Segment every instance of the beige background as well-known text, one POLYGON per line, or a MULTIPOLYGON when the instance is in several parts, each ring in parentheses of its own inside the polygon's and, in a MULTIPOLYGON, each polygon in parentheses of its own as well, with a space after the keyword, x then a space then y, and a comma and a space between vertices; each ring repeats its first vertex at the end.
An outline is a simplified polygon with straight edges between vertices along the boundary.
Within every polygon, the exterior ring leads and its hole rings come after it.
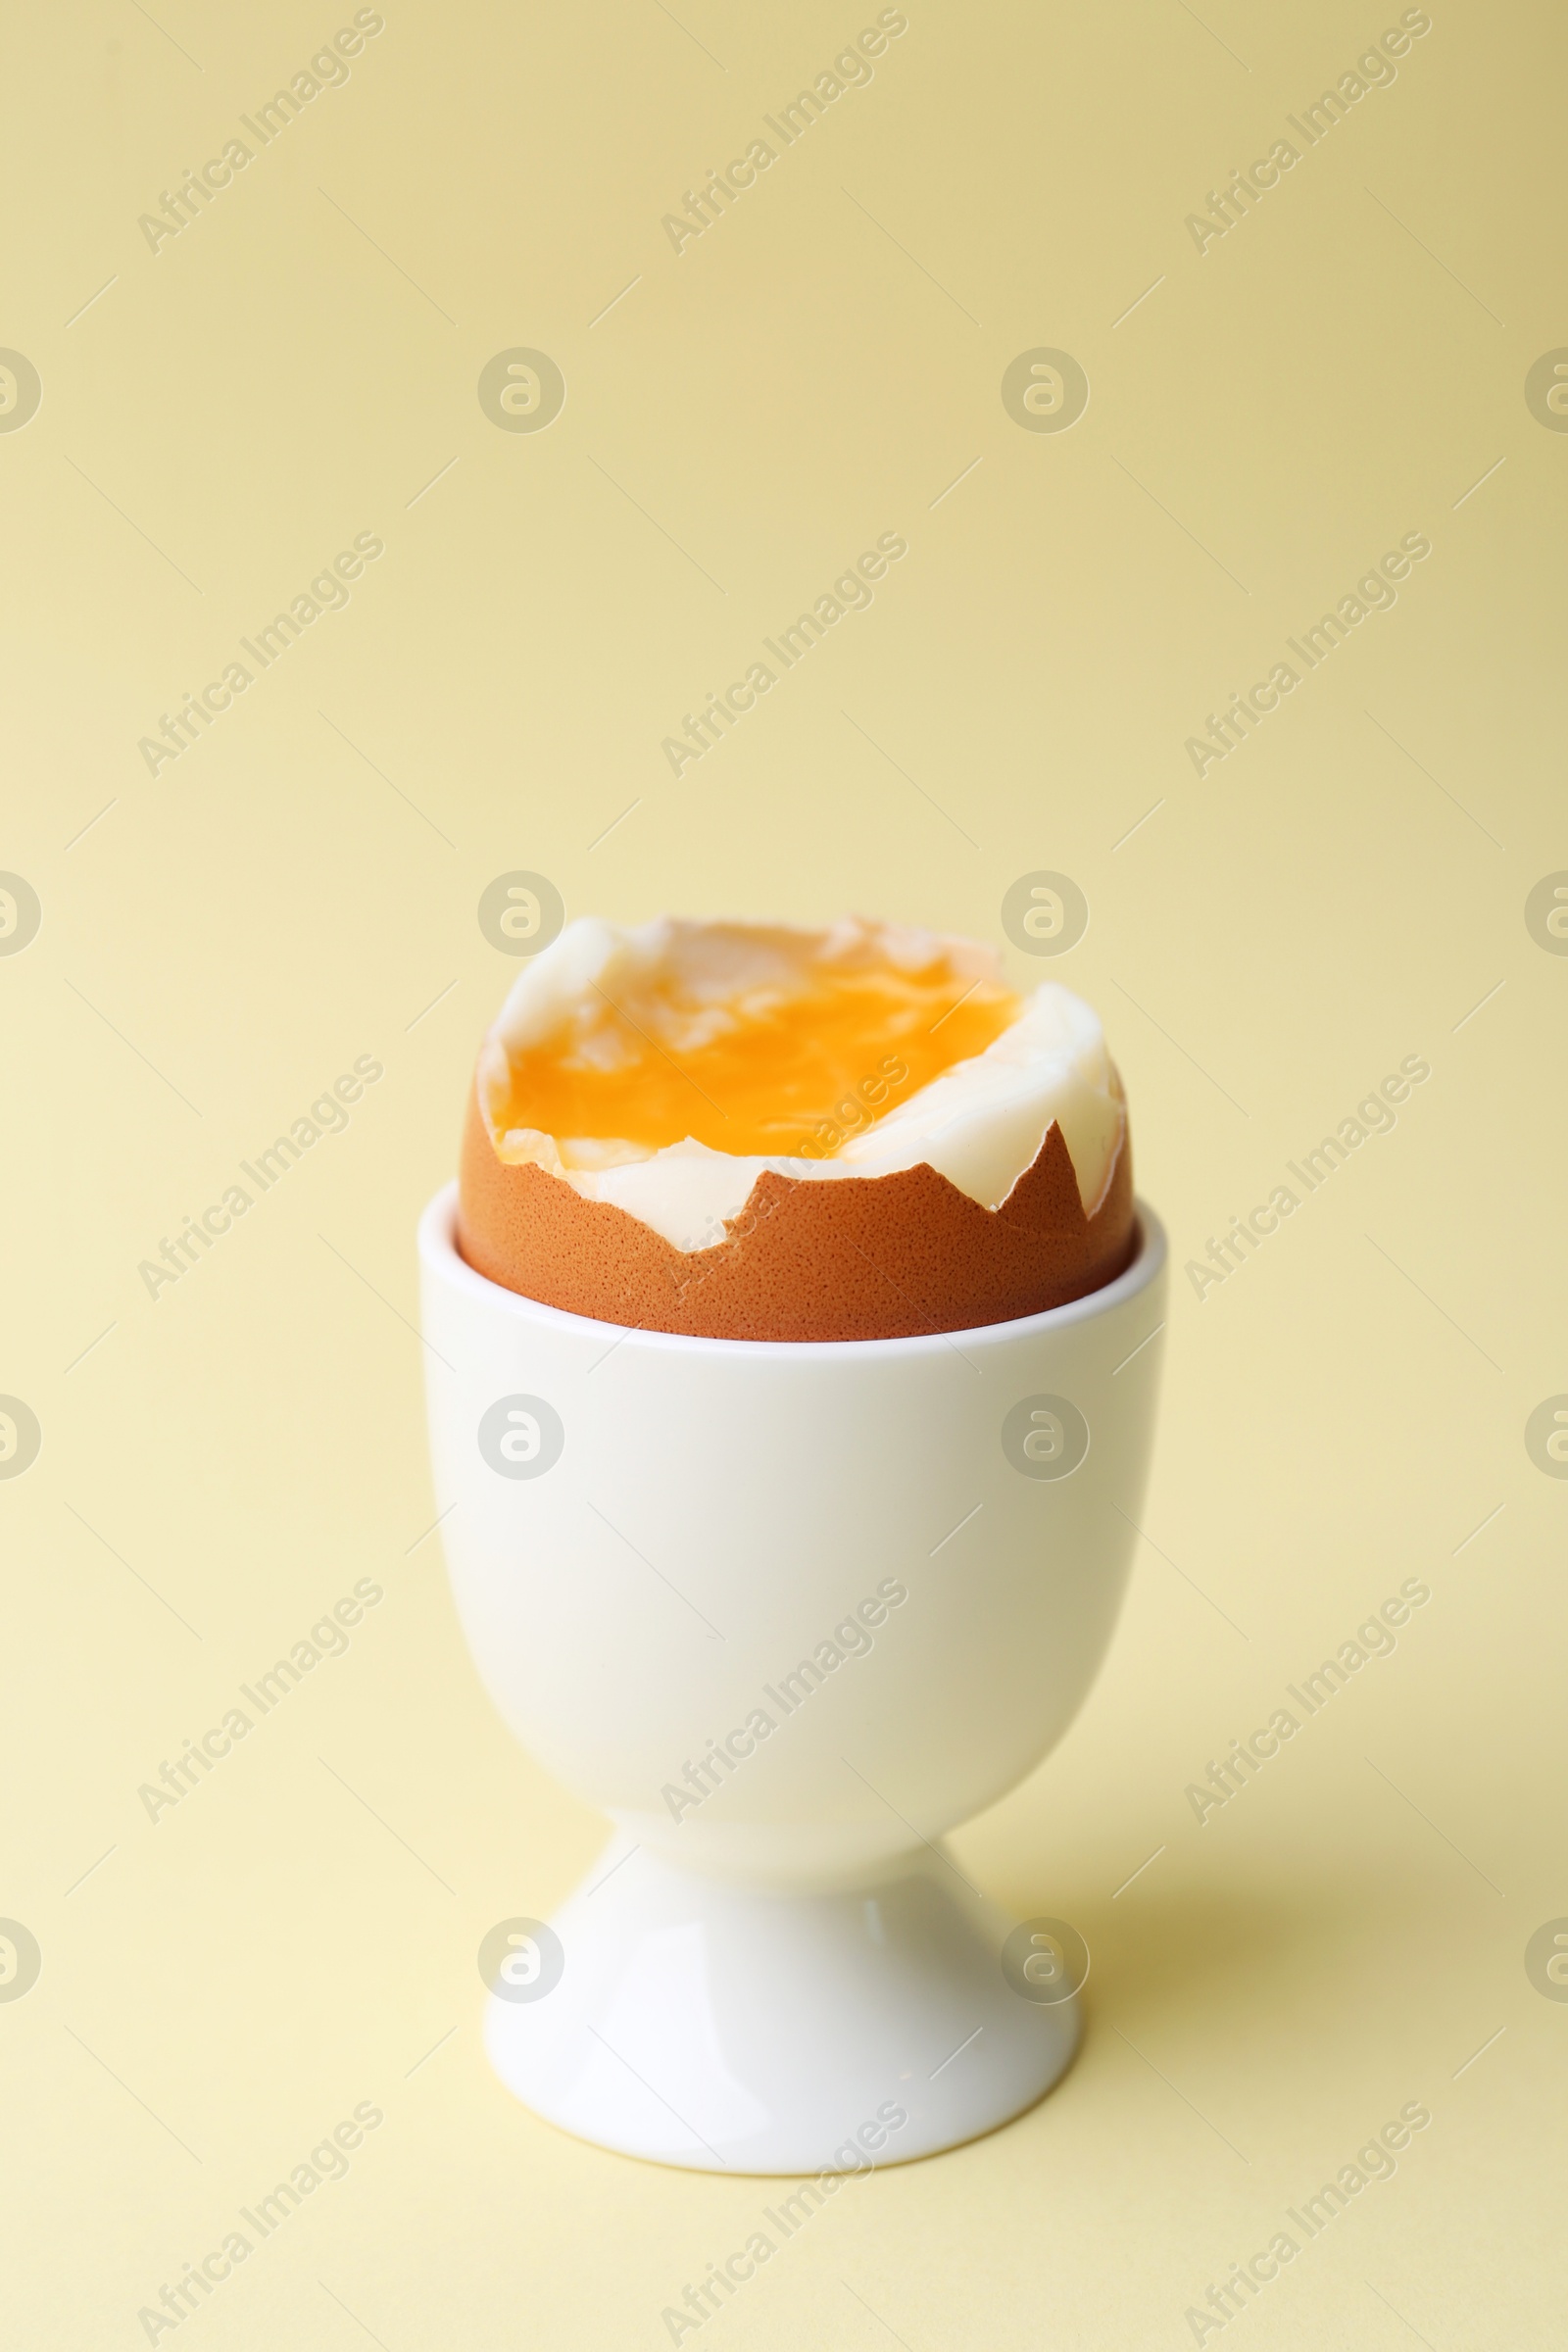
POLYGON ((499 1917, 547 1911, 591 1861, 604 1830, 514 1746, 483 1702, 446 1595, 424 1462, 412 1225, 451 1165, 473 1045, 512 974, 473 911, 496 873, 542 869, 575 911, 881 912, 998 938, 1004 890, 1034 867, 1074 875, 1093 906, 1088 937, 1049 972, 1098 1004, 1130 1087, 1140 1177, 1185 1261, 1411 1053, 1433 1078, 1247 1268, 1200 1302, 1177 1273, 1159 1450, 1133 1597, 1099 1690, 1058 1753, 956 1848, 1003 1900, 1077 1922, 1095 1953, 1088 2046, 1056 2094, 989 2141, 849 2188, 702 2335, 735 2351, 1178 2346, 1188 2309, 1409 2100, 1433 2125, 1234 2325, 1257 2347, 1560 2345, 1568 2015, 1526 1979, 1527 1938, 1568 1909, 1563 1835, 1564 1485, 1526 1456, 1526 1415, 1568 1384, 1561 1221, 1567 966, 1526 932, 1526 893, 1568 860, 1559 726, 1565 440, 1526 409, 1526 368, 1567 339, 1560 13, 1434 3, 1432 30, 1233 233, 1199 255, 1183 220, 1398 18, 1357 5, 956 9, 910 0, 907 32, 724 220, 676 257, 660 217, 832 59, 874 10, 640 0, 601 11, 408 6, 183 234, 151 253, 136 223, 352 13, 94 1, 12 16, 3 151, 15 232, 0 335, 39 369, 43 406, 0 446, 9 661, 1 859, 40 894, 43 929, 0 969, 9 1172, 1 1384, 40 1417, 42 1455, 1 1493, 7 1828, 0 1908, 38 1937, 43 1976, 0 2016, 11 2341, 99 2352, 361 2100, 384 2126, 180 2330, 213 2347, 657 2346, 662 2308, 755 2229, 767 2185, 644 2168, 562 2138, 503 2095, 479 2053, 478 1939, 499 1917), (909 557, 725 743, 674 780, 660 740, 885 529, 909 557), (1183 1789, 1410 1576, 1432 1602, 1233 1804, 1199 1827, 1183 1789), (1412 530, 1431 559, 1228 760, 1196 778, 1183 741, 1412 530), (194 1270, 150 1300, 137 1264, 362 1054, 386 1077, 194 1270), (148 775, 136 743, 362 530, 386 554, 179 761, 148 775), (362 1577, 385 1597, 330 1660, 179 1806, 149 1822, 136 1790, 362 1577), (1093 395, 1069 433, 1020 431, 998 395, 1006 363, 1039 344, 1073 353, 1093 395), (483 364, 515 344, 552 354, 569 392, 549 431, 501 433, 474 395, 483 364))

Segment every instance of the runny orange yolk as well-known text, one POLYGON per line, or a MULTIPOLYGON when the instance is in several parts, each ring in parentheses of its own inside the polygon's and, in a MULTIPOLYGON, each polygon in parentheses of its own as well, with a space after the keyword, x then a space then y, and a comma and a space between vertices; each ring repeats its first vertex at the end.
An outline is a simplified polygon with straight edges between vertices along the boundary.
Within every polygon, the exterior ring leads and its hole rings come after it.
POLYGON ((533 1128, 558 1138, 620 1139, 655 1150, 690 1137, 732 1155, 824 1155, 956 1062, 978 1054, 1017 1017, 1020 1000, 1000 982, 969 983, 942 963, 911 973, 891 969, 824 977, 801 992, 756 991, 717 1010, 666 991, 657 1009, 642 1003, 634 1016, 603 1001, 569 1043, 514 1055, 505 1128, 533 1128))

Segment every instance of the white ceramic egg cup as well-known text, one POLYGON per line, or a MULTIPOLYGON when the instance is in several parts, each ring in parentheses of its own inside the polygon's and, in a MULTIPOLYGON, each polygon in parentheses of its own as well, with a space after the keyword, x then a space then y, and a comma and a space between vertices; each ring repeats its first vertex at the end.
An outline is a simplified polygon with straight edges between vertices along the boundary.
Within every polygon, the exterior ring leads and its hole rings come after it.
POLYGON ((1127 1579, 1154 1422, 1166 1250, 1162 1228, 1142 1206, 1140 1254, 1120 1279, 1064 1308, 965 1332, 870 1342, 792 1345, 709 1340, 616 1327, 555 1310, 490 1283, 454 1250, 455 1184, 434 1199, 418 1229, 436 1501, 460 1618, 487 1690, 508 1724, 555 1776, 617 1824, 612 1844, 487 2005, 486 2045, 500 2079, 529 2107, 586 2140, 693 2169, 793 2174, 909 2159, 972 2138, 1031 2106, 1068 2066, 1080 2032, 1076 2000, 1050 1997, 1057 1946, 1022 1977, 1001 1957, 1013 1926, 935 1840, 1010 1790, 1063 1736, 1106 1651, 1127 1579))

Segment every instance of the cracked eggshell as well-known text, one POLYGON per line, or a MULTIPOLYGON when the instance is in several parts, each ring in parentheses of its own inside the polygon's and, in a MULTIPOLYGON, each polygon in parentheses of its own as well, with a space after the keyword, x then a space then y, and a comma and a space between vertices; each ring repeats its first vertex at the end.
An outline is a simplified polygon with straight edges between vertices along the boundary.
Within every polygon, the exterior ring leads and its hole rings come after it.
POLYGON ((971 1329, 1065 1304, 1116 1279, 1138 1247, 1125 1100, 1111 1073, 1119 1123, 1094 1208, 1086 1211, 1062 1128, 1053 1121, 1032 1162, 995 1208, 983 1205, 927 1163, 873 1176, 804 1182, 766 1168, 757 1177, 740 1214, 724 1219, 724 1239, 708 1249, 682 1250, 625 1208, 584 1196, 537 1160, 506 1162, 498 1155, 476 1089, 470 1091, 461 1157, 458 1246, 480 1274, 530 1298, 607 1324, 713 1338, 772 1342, 855 1341, 971 1329))

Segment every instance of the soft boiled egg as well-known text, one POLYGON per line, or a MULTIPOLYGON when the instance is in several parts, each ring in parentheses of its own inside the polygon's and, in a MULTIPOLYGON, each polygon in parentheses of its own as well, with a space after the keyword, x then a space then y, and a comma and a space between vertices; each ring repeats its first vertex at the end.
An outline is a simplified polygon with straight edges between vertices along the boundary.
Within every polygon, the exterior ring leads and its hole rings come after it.
POLYGON ((1125 1101, 1094 1009, 1055 983, 1015 995, 991 949, 962 939, 853 917, 822 928, 662 918, 629 929, 582 916, 523 968, 481 1046, 462 1152, 458 1239, 464 1257, 489 1279, 548 1304, 612 1324, 749 1341, 841 1341, 960 1330, 1042 1311, 1098 1288, 1123 1270, 1137 1247, 1125 1101))

